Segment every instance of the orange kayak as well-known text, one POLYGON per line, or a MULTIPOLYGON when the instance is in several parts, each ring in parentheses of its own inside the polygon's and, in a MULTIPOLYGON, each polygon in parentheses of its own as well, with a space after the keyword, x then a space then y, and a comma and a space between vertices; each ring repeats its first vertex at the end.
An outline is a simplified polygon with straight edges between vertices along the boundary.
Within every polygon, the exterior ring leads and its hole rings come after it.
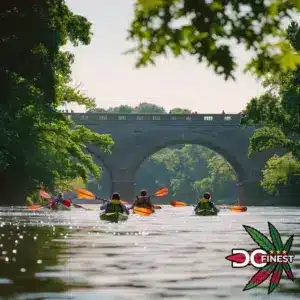
POLYGON ((247 211, 247 207, 246 206, 242 206, 236 205, 237 206, 232 206, 231 209, 232 212, 245 212, 247 211))
POLYGON ((133 209, 133 213, 136 214, 138 214, 142 216, 149 216, 156 211, 153 211, 153 210, 149 208, 139 207, 134 207, 133 209))

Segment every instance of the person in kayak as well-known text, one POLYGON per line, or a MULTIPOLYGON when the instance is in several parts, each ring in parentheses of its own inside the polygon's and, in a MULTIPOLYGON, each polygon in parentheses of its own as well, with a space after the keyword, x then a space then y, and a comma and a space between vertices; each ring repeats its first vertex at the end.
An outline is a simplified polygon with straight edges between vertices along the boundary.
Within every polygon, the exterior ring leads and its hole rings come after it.
POLYGON ((147 191, 143 189, 142 191, 141 189, 140 195, 134 202, 131 207, 132 210, 135 207, 142 207, 152 209, 154 212, 154 206, 151 201, 150 196, 147 195, 147 191))
POLYGON ((58 204, 59 203, 64 205, 65 206, 70 207, 71 205, 71 201, 69 200, 64 200, 63 197, 63 193, 61 192, 59 192, 57 197, 53 202, 52 200, 51 207, 52 208, 58 204))
POLYGON ((120 195, 118 193, 114 193, 110 202, 106 203, 100 207, 100 210, 105 210, 105 213, 111 213, 116 212, 125 213, 128 215, 130 214, 129 211, 125 205, 121 203, 120 195))
POLYGON ((217 212, 219 211, 211 200, 211 196, 210 193, 206 192, 200 200, 198 204, 197 205, 194 210, 196 211, 199 210, 214 210, 212 211, 217 212))
POLYGON ((64 200, 63 198, 63 194, 64 193, 60 192, 59 191, 57 199, 55 200, 58 204, 59 203, 63 204, 64 200))

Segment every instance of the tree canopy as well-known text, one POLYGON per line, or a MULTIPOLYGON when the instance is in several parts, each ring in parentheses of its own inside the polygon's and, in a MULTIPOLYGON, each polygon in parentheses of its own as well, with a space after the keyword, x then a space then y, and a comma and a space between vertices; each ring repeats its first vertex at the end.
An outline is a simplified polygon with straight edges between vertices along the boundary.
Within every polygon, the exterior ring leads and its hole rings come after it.
MULTIPOLYGON (((149 114, 167 114, 167 112, 164 107, 159 106, 154 104, 143 102, 138 105, 134 107, 132 106, 126 105, 122 105, 115 107, 110 107, 107 109, 96 107, 91 108, 86 112, 91 113, 118 113, 123 114, 121 113, 128 114, 144 114, 142 113, 149 114)), ((192 114, 192 110, 184 108, 177 108, 170 109, 169 113, 176 114, 192 114)))
POLYGON ((217 74, 221 75, 226 79, 233 78, 237 63, 232 50, 236 43, 243 44, 246 50, 254 53, 246 69, 259 76, 284 70, 295 70, 300 63, 300 55, 283 39, 282 20, 292 18, 293 13, 298 13, 300 9, 300 2, 296 0, 286 0, 256 1, 250 0, 236 1, 232 0, 224 1, 217 0, 207 1, 183 0, 136 0, 134 18, 129 29, 128 38, 137 45, 126 53, 138 53, 136 66, 140 67, 155 63, 157 56, 173 54, 176 58, 186 53, 196 57, 199 62, 205 61, 208 66, 214 69, 217 74))
POLYGON ((2 42, 0 52, 0 77, 2 97, 3 101, 0 110, 0 137, 1 141, 0 158, 0 179, 3 185, 2 199, 10 204, 25 202, 25 197, 41 186, 52 190, 58 181, 73 179, 79 176, 85 180, 91 175, 100 177, 100 170, 86 150, 86 145, 92 142, 107 152, 114 143, 109 135, 101 135, 94 132, 85 127, 76 125, 64 115, 58 111, 58 107, 69 100, 85 105, 90 108, 95 106, 94 100, 88 97, 77 88, 71 85, 71 68, 74 58, 72 54, 60 49, 69 41, 76 46, 80 44, 87 45, 91 39, 91 24, 86 18, 72 13, 63 0, 30 0, 25 2, 15 1, 6 1, 0 6, 3 23, 1 27, 0 38, 2 42))

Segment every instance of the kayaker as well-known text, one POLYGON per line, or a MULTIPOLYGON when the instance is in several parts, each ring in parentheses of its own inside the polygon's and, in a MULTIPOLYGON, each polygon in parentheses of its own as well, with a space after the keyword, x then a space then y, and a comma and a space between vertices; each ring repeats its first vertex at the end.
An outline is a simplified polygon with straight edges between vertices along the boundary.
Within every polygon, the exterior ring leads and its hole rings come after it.
POLYGON ((125 213, 128 215, 130 214, 129 211, 125 205, 121 203, 120 195, 118 193, 114 193, 110 202, 106 203, 100 207, 100 210, 105 210, 105 213, 109 213, 118 212, 125 213))
POLYGON ((57 199, 55 201, 58 203, 64 204, 63 194, 64 193, 60 192, 59 191, 57 199))
POLYGON ((59 203, 64 205, 65 206, 70 207, 72 202, 69 200, 64 200, 63 197, 63 193, 61 192, 59 192, 57 198, 57 200, 56 198, 53 202, 52 200, 51 208, 52 208, 58 204, 59 203))
POLYGON ((151 201, 150 198, 151 197, 147 195, 147 191, 143 189, 142 191, 141 189, 140 195, 133 203, 131 208, 138 207, 150 208, 150 209, 154 210, 154 206, 151 201))
POLYGON ((211 200, 211 196, 210 193, 206 192, 200 200, 198 204, 197 205, 194 210, 196 211, 199 210, 215 210, 213 211, 217 212, 219 211, 211 200))

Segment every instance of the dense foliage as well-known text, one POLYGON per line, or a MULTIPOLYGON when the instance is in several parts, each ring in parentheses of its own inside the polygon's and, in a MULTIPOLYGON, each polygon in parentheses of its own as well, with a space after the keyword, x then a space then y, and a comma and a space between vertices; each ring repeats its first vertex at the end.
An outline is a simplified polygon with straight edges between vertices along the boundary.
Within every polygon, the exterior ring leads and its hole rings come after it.
POLYGON ((300 55, 293 50, 286 41, 278 40, 282 35, 282 21, 285 17, 290 19, 293 12, 299 12, 300 4, 299 0, 285 0, 257 1, 249 0, 237 1, 231 0, 225 1, 217 0, 207 1, 185 0, 137 0, 135 7, 135 17, 131 24, 128 38, 135 42, 136 47, 128 52, 138 53, 137 67, 153 64, 158 56, 172 54, 177 57, 186 53, 195 56, 199 62, 205 61, 209 67, 213 68, 216 73, 228 78, 233 77, 237 64, 232 49, 236 43, 243 44, 247 50, 255 53, 247 68, 260 76, 267 73, 273 73, 279 70, 295 69, 300 63, 300 55))
POLYGON ((141 113, 154 114, 165 114, 166 112, 164 108, 160 106, 158 106, 154 104, 144 102, 135 107, 132 107, 128 105, 121 105, 117 107, 110 107, 107 109, 99 108, 95 108, 88 110, 88 112, 97 113, 124 113, 133 114, 137 113, 137 114, 141 113))
POLYGON ((170 188, 170 197, 166 200, 174 198, 185 201, 194 202, 207 191, 213 195, 214 201, 220 201, 224 202, 228 200, 233 203, 236 199, 236 179, 235 172, 225 159, 216 153, 208 149, 198 145, 180 145, 164 149, 156 153, 147 159, 141 166, 136 175, 137 189, 148 187, 152 190, 165 186, 170 188))
POLYGON ((70 85, 71 65, 74 59, 72 53, 60 51, 62 47, 69 41, 76 45, 89 43, 91 38, 91 25, 86 18, 73 14, 68 8, 64 0, 29 0, 24 2, 20 1, 6 1, 0 5, 1 18, 0 79, 2 97, 0 111, 0 178, 2 186, 1 202, 9 204, 23 203, 25 198, 41 186, 53 190, 57 182, 81 177, 86 180, 90 174, 98 178, 101 170, 85 152, 87 143, 93 143, 107 151, 112 144, 112 139, 107 135, 99 135, 82 126, 77 126, 57 110, 60 105, 71 100, 85 105, 90 108, 95 106, 94 101, 70 85))
MULTIPOLYGON (((135 177, 136 183, 136 192, 138 193, 140 189, 145 188, 152 192, 163 186, 169 187, 170 191, 170 196, 162 200, 167 201, 173 198, 194 202, 207 190, 213 194, 215 200, 220 200, 224 201, 224 198, 229 198, 232 203, 235 199, 236 193, 236 181, 235 172, 225 159, 216 153, 208 149, 198 145, 179 145, 166 148, 154 154, 150 157, 146 159, 137 172, 135 177)), ((145 103, 141 103, 135 107, 127 106, 111 107, 107 110, 100 108, 92 109, 88 112, 125 113, 161 113, 166 114, 167 112, 164 108, 153 104, 145 103)), ((96 192, 100 192, 108 197, 110 191, 104 187, 105 183, 105 178, 98 184, 89 183, 89 188, 96 192)), ((192 113, 190 110, 182 108, 175 108, 171 110, 172 113, 187 114, 192 113)))
MULTIPOLYGON (((266 78, 265 85, 269 89, 266 93, 259 97, 251 100, 245 109, 243 123, 246 124, 251 124, 262 127, 257 129, 250 141, 249 154, 259 151, 263 151, 279 147, 283 149, 283 155, 276 155, 270 158, 263 173, 263 177, 262 186, 270 193, 276 194, 283 193, 300 193, 300 143, 299 139, 300 129, 300 66, 296 70, 287 72, 279 72, 271 76, 266 78)), ((300 28, 298 24, 294 22, 288 27, 287 34, 287 38, 292 48, 300 54, 300 28)))

